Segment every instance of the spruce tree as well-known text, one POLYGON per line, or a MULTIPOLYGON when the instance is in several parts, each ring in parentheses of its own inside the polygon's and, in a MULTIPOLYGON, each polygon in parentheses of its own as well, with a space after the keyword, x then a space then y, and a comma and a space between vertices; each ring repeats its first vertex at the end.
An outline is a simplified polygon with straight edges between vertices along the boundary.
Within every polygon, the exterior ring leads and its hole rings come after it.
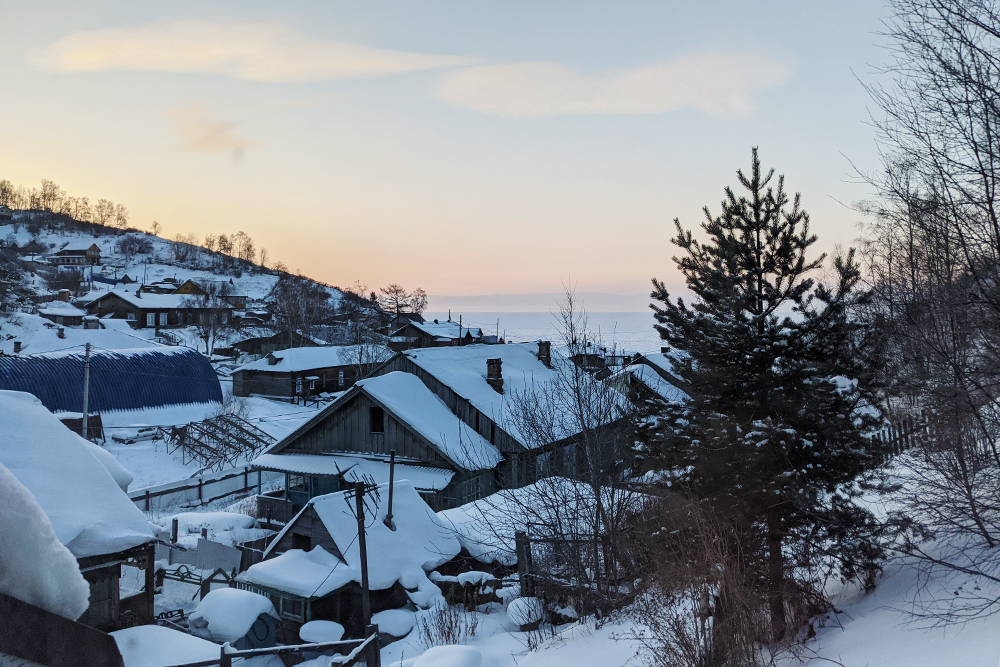
POLYGON ((869 374, 859 342, 865 331, 850 315, 862 296, 853 251, 835 259, 824 281, 816 280, 826 256, 807 257, 817 237, 809 232, 809 216, 801 207, 798 193, 790 203, 782 176, 775 179, 773 170, 763 174, 755 147, 750 173, 736 172, 743 194, 726 187, 721 214, 713 217, 706 206, 702 242, 675 220, 680 257, 674 258, 694 299, 672 298, 663 282, 652 280, 656 329, 674 351, 673 370, 689 387, 689 397, 681 408, 658 407, 660 418, 648 444, 664 468, 672 470, 688 491, 737 524, 750 543, 743 547, 760 572, 761 598, 768 611, 773 638, 781 639, 789 628, 786 613, 806 586, 794 573, 813 563, 816 553, 837 560, 842 576, 874 575, 881 553, 872 516, 853 502, 855 478, 880 460, 879 444, 868 437, 881 419, 866 381, 869 374))

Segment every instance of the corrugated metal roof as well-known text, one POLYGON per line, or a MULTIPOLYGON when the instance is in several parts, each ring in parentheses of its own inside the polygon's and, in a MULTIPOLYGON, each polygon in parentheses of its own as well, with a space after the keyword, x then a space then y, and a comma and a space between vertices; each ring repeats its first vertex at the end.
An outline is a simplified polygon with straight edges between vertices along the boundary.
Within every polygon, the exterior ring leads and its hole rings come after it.
MULTIPOLYGON (((91 355, 89 411, 95 413, 116 410, 133 410, 180 404, 222 402, 222 395, 218 377, 205 357, 193 349, 181 347, 165 348, 111 350, 94 350, 91 355)), ((0 389, 31 392, 51 411, 82 412, 84 352, 81 348, 70 351, 0 357, 0 389)))

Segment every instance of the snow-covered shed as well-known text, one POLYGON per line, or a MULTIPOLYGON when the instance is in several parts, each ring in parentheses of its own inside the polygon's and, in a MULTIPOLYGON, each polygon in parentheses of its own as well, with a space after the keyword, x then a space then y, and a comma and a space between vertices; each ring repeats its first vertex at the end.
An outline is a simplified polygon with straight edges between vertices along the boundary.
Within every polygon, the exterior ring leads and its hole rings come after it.
MULTIPOLYGON (((361 566, 355 497, 346 491, 314 497, 278 535, 264 554, 264 559, 237 577, 236 585, 269 597, 284 619, 299 624, 315 620, 328 620, 341 623, 350 635, 361 636, 363 629, 360 598, 361 566)), ((460 546, 453 530, 446 528, 408 481, 398 481, 393 484, 392 529, 385 524, 388 509, 389 487, 384 483, 366 494, 365 518, 369 584, 373 612, 402 607, 408 600, 425 609, 441 598, 440 589, 428 579, 426 573, 457 556, 460 546)))
POLYGON ((121 488, 121 469, 93 451, 95 447, 68 429, 31 394, 0 390, 0 461, 35 497, 51 523, 57 538, 75 556, 90 587, 90 606, 79 621, 103 629, 119 627, 121 615, 127 612, 139 620, 153 618, 152 576, 155 538, 145 517, 121 488), (123 597, 119 582, 123 565, 135 567, 145 572, 143 589, 123 597))
MULTIPOLYGON (((207 403, 222 403, 222 394, 218 377, 207 360, 192 348, 158 346, 132 349, 106 350, 96 349, 91 352, 90 369, 89 411, 95 413, 122 410, 136 410, 172 405, 207 403)), ((84 350, 78 347, 66 351, 8 356, 0 356, 0 390, 23 391, 33 394, 51 411, 82 412, 84 350)))
POLYGON ((444 401, 413 374, 399 372, 390 373, 358 381, 351 389, 252 463, 256 468, 285 472, 288 476, 285 498, 301 508, 312 496, 338 491, 341 483, 369 475, 378 482, 389 481, 389 450, 396 450, 398 464, 395 479, 409 479, 434 508, 447 507, 492 493, 495 489, 495 469, 503 457, 497 448, 452 412, 444 401))
POLYGON ((450 320, 444 321, 435 320, 428 322, 413 319, 408 321, 390 334, 390 345, 396 350, 403 350, 413 348, 421 348, 466 345, 483 342, 483 332, 481 328, 464 326, 459 322, 450 320))
POLYGON ((259 395, 287 400, 299 397, 313 396, 326 392, 339 392, 348 389, 361 377, 365 376, 377 365, 391 356, 391 351, 380 345, 350 345, 346 346, 326 346, 300 347, 271 351, 262 358, 236 369, 233 373, 233 393, 237 396, 259 395))

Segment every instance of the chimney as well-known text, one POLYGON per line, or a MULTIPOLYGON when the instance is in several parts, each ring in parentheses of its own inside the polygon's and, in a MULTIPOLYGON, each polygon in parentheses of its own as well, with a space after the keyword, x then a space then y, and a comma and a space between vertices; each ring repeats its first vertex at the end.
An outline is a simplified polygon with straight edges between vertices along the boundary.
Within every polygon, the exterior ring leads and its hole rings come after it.
POLYGON ((64 339, 65 337, 65 331, 64 327, 59 327, 57 331, 57 335, 60 339, 64 339))
POLYGON ((69 302, 70 293, 68 289, 62 289, 58 291, 58 300, 64 302, 69 302))
POLYGON ((551 368, 551 341, 538 341, 538 359, 547 367, 551 368))
POLYGON ((13 350, 14 354, 18 354, 21 352, 22 346, 22 342, 20 341, 14 341, 13 346, 13 350))
POLYGON ((670 349, 668 346, 661 346, 660 351, 663 354, 668 354, 670 349))
POLYGON ((502 376, 502 359, 496 358, 494 359, 487 359, 487 383, 498 393, 503 393, 503 386, 504 382, 502 376))
POLYGON ((279 359, 272 353, 268 355, 268 365, 275 365, 278 363, 279 359))

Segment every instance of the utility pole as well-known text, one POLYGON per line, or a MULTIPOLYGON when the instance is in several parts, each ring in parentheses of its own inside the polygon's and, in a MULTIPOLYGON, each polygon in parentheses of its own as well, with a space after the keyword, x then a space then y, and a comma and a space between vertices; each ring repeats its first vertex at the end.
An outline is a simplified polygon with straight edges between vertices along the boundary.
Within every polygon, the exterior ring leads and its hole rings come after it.
POLYGON ((90 372, 90 365, 91 343, 87 342, 85 346, 84 375, 82 410, 82 436, 89 441, 88 434, 89 382, 90 372))
POLYGON ((396 452, 393 448, 390 452, 390 466, 389 475, 388 498, 387 513, 385 519, 385 525, 395 531, 392 521, 393 496, 394 476, 394 469, 396 452))
POLYGON ((356 505, 357 511, 359 546, 359 550, 362 579, 361 583, 363 615, 365 628, 371 624, 371 609, 369 591, 369 585, 365 522, 364 517, 364 499, 365 487, 364 483, 359 481, 355 485, 356 505))

